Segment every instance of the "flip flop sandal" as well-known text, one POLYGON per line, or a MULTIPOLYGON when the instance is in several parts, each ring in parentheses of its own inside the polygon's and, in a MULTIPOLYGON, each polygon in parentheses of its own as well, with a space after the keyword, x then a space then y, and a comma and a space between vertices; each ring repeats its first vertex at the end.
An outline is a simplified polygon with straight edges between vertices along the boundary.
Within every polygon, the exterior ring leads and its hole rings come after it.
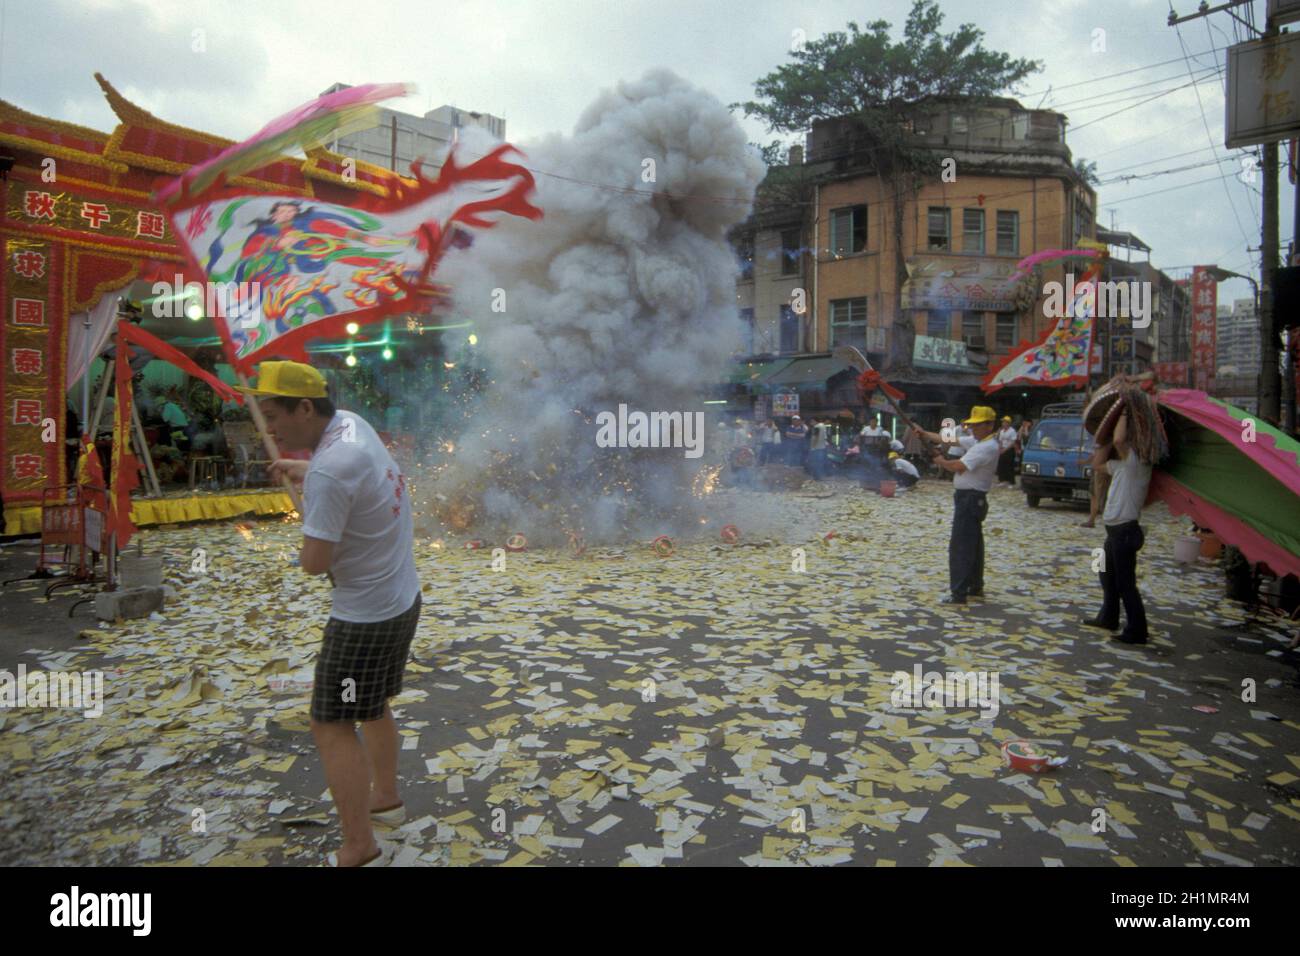
MULTIPOLYGON (((378 841, 379 848, 375 855, 357 866, 362 867, 380 867, 387 866, 392 859, 394 847, 382 841, 378 841)), ((327 858, 328 866, 333 867, 338 867, 337 852, 331 852, 327 858)))
POLYGON ((380 810, 370 810, 370 818, 372 823, 388 827, 398 827, 406 821, 406 812, 404 803, 400 803, 396 806, 380 810))

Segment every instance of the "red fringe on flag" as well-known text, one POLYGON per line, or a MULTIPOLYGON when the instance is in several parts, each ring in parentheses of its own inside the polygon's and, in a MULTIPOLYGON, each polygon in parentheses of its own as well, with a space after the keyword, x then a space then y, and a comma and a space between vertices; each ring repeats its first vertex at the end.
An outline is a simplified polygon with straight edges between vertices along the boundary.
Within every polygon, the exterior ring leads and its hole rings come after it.
POLYGON ((858 387, 864 399, 878 389, 882 390, 895 401, 902 401, 905 397, 905 393, 884 381, 878 372, 873 369, 869 369, 862 372, 857 381, 858 387))

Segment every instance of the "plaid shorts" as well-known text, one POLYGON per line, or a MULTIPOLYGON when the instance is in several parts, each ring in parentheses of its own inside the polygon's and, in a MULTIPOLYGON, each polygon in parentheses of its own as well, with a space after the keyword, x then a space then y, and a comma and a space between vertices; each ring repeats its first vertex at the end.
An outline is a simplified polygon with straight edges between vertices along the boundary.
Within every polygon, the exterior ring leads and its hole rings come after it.
POLYGON ((321 650, 316 664, 310 717, 317 722, 369 721, 381 718, 388 699, 401 693, 403 672, 421 611, 421 599, 419 594, 406 612, 384 621, 365 623, 349 622, 330 617, 326 625, 321 650))

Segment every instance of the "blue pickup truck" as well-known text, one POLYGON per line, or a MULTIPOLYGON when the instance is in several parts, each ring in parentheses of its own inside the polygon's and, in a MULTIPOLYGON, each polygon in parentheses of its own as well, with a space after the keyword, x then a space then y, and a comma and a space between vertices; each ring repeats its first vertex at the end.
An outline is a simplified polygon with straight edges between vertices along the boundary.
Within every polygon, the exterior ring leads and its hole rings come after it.
POLYGON ((1089 504, 1092 470, 1090 462, 1095 446, 1093 439, 1084 428, 1084 406, 1080 401, 1046 405, 1041 418, 1031 431, 1027 445, 1023 449, 1020 471, 1021 485, 1030 507, 1037 507, 1043 498, 1089 504))

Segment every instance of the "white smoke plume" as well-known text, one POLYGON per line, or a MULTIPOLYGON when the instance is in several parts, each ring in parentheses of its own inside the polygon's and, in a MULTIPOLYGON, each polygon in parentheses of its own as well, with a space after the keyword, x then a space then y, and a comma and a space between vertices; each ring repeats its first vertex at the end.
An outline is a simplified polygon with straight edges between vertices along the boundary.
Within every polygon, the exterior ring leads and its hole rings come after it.
MULTIPOLYGON (((536 222, 510 219, 476 235, 472 248, 450 254, 437 274, 455 290, 456 316, 473 316, 488 379, 463 433, 441 452, 434 478, 417 491, 453 528, 524 534, 537 543, 559 543, 569 531, 599 543, 682 531, 698 524, 702 495, 721 461, 705 440, 705 457, 687 460, 681 448, 598 448, 595 416, 625 403, 631 410, 702 412, 705 387, 724 380, 741 331, 736 305, 736 262, 725 233, 746 217, 765 167, 735 120, 718 100, 668 71, 660 70, 601 94, 581 116, 572 136, 519 144, 537 177, 537 197, 545 218, 536 222), (494 313, 491 304, 503 294, 505 310, 494 313)), ((460 143, 465 162, 492 148, 485 136, 460 143)))

